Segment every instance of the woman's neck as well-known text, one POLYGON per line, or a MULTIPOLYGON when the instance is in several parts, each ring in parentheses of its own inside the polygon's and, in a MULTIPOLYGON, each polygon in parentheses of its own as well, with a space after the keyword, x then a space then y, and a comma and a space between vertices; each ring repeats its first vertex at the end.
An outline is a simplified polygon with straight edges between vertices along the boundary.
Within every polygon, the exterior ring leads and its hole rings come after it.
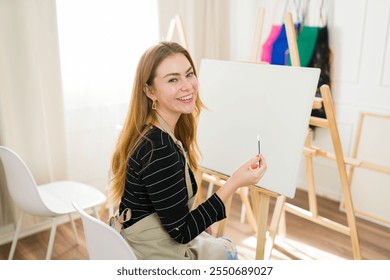
MULTIPOLYGON (((157 112, 157 115, 165 122, 168 127, 171 133, 172 132, 174 135, 175 128, 178 120, 180 116, 180 115, 177 117, 172 116, 168 116, 168 115, 161 112, 157 112)), ((160 124, 160 126, 162 125, 157 122, 157 124, 155 124, 157 127, 165 129, 163 128, 165 127, 159 127, 160 124)))

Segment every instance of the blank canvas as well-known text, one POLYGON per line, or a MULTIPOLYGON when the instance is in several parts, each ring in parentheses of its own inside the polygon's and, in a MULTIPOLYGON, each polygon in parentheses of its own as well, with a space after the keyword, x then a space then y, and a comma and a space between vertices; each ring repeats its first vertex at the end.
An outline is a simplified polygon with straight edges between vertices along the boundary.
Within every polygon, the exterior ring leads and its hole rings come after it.
POLYGON ((312 108, 320 72, 318 68, 311 68, 287 66, 203 59, 199 70, 200 96, 207 108, 202 111, 198 128, 198 142, 203 158, 199 164, 203 167, 230 176, 235 170, 250 158, 256 155, 258 149, 257 138, 258 134, 261 141, 261 153, 265 156, 268 166, 267 171, 258 186, 291 198, 295 195, 297 177, 312 108))

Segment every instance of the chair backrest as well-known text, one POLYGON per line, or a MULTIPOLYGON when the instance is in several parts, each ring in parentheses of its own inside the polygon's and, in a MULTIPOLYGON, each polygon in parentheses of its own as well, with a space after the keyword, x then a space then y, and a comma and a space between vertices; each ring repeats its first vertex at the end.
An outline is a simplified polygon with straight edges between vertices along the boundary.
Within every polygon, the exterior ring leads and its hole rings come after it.
POLYGON ((137 259, 132 249, 125 239, 114 229, 107 224, 96 218, 90 215, 81 208, 79 206, 76 202, 72 202, 73 206, 81 216, 89 257, 92 260, 135 260, 137 259))
POLYGON ((11 196, 19 208, 28 213, 33 215, 46 216, 51 216, 52 212, 46 207, 42 200, 38 191, 36 182, 27 166, 20 156, 10 149, 0 145, 0 160, 4 169, 8 189, 11 196))

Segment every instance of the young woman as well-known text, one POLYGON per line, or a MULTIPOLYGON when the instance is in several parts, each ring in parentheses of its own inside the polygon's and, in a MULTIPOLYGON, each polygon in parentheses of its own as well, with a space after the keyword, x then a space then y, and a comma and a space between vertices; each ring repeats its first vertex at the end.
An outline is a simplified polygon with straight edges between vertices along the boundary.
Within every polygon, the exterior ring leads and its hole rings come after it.
POLYGON ((119 204, 119 213, 127 217, 123 223, 123 234, 140 259, 207 259, 222 258, 233 259, 237 258, 234 245, 227 239, 213 237, 205 232, 212 224, 226 217, 225 204, 238 188, 258 183, 266 169, 266 162, 262 155, 257 155, 250 159, 239 168, 234 173, 218 191, 196 208, 192 209, 192 201, 197 189, 194 173, 197 169, 199 153, 196 139, 197 121, 203 105, 198 94, 198 82, 194 63, 188 52, 179 44, 171 42, 161 42, 146 51, 139 62, 134 82, 129 110, 112 159, 112 184, 110 190, 110 198, 119 204))

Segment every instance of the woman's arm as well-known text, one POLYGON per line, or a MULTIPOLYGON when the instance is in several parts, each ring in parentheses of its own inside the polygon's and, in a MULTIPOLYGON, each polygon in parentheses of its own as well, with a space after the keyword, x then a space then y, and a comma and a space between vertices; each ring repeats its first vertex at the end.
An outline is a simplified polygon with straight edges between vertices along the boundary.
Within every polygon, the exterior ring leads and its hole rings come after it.
POLYGON ((216 195, 212 196, 194 210, 190 211, 188 205, 188 199, 187 190, 184 173, 184 159, 179 150, 173 142, 171 138, 165 133, 161 132, 160 134, 151 136, 153 144, 152 156, 150 160, 145 160, 146 164, 142 171, 142 179, 144 183, 152 205, 160 219, 162 224, 169 234, 173 238, 180 243, 188 243, 212 224, 226 217, 224 204, 220 198, 216 195))
POLYGON ((218 189, 217 194, 225 204, 237 190, 241 187, 252 185, 258 183, 264 174, 267 168, 267 164, 263 155, 257 155, 256 157, 252 158, 245 163, 232 174, 232 175, 225 183, 222 187, 218 189))

